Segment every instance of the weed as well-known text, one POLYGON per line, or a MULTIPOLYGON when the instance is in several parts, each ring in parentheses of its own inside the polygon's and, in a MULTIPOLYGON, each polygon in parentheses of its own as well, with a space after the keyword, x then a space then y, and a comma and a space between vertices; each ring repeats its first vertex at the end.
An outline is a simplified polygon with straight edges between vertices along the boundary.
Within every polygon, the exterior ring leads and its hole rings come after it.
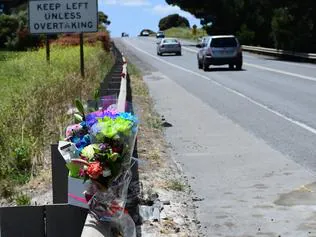
POLYGON ((159 115, 153 114, 155 115, 150 114, 152 115, 149 115, 146 119, 148 126, 152 128, 160 130, 162 128, 161 123, 161 119, 157 116, 159 115))
POLYGON ((141 71, 134 65, 130 63, 128 63, 128 67, 127 69, 130 75, 132 75, 136 77, 140 77, 141 75, 141 71))
POLYGON ((148 156, 149 159, 155 161, 159 161, 161 159, 160 152, 158 149, 152 149, 154 150, 150 150, 148 156))
POLYGON ((170 189, 174 190, 175 191, 183 191, 185 190, 185 186, 181 181, 174 179, 175 180, 170 180, 167 184, 167 188, 170 189))
POLYGON ((15 194, 14 183, 13 185, 12 181, 6 180, 4 180, 0 182, 0 195, 5 198, 7 199, 11 197, 15 194))
POLYGON ((31 205, 31 199, 28 195, 23 193, 18 193, 20 194, 17 194, 15 198, 15 202, 17 206, 27 206, 31 205))

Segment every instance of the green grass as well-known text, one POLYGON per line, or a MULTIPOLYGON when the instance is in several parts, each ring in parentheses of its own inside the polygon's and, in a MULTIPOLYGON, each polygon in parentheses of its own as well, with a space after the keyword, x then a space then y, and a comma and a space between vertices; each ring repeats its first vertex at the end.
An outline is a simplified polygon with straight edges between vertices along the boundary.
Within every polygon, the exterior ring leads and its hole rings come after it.
POLYGON ((26 194, 22 193, 18 193, 15 198, 16 205, 19 206, 30 206, 31 204, 31 198, 26 194))
POLYGON ((184 28, 178 27, 176 28, 171 28, 165 31, 166 38, 167 37, 172 37, 184 39, 196 40, 200 37, 206 36, 208 34, 202 29, 197 29, 196 35, 193 34, 192 28, 184 28))
POLYGON ((79 97, 84 100, 92 97, 93 91, 98 88, 100 83, 113 64, 113 57, 99 46, 84 46, 85 60, 85 78, 80 77, 79 52, 79 47, 71 47, 51 46, 51 64, 46 63, 45 48, 38 51, 20 52, 10 52, 0 51, 0 169, 0 183, 7 184, 0 188, 5 195, 13 192, 8 189, 8 185, 22 184, 28 181, 31 175, 36 174, 37 168, 43 165, 44 153, 49 150, 49 145, 58 141, 63 134, 65 128, 73 119, 66 113, 75 99, 79 97))
POLYGON ((174 179, 175 180, 170 180, 167 185, 167 188, 175 191, 181 192, 185 190, 185 186, 181 181, 174 179))

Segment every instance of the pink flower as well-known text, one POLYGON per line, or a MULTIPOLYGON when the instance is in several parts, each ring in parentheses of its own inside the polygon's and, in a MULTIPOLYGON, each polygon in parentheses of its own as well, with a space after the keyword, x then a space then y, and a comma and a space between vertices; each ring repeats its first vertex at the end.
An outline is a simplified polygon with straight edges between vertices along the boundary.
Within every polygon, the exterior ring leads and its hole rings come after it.
POLYGON ((82 177, 86 176, 85 175, 85 170, 82 168, 80 168, 79 172, 79 176, 82 177))

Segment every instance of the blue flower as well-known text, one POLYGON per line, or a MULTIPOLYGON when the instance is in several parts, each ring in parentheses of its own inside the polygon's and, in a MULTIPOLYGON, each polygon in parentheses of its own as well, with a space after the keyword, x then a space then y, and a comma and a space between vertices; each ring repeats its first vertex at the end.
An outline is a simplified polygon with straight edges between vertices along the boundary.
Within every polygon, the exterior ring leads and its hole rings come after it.
POLYGON ((119 118, 120 117, 127 120, 132 121, 134 123, 138 123, 138 121, 136 117, 137 116, 135 116, 130 113, 126 112, 123 112, 119 114, 119 118))
POLYGON ((71 140, 71 141, 76 144, 75 145, 79 152, 80 150, 80 153, 83 149, 85 147, 91 144, 90 136, 91 135, 87 134, 81 137, 73 137, 71 140))

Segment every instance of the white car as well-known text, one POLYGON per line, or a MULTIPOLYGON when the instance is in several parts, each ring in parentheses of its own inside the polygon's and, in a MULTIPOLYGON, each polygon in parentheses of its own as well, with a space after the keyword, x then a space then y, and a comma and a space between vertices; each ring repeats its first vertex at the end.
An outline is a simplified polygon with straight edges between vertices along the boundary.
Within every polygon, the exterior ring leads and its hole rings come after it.
POLYGON ((233 35, 220 35, 216 36, 205 37, 196 47, 200 48, 197 54, 198 68, 207 71, 210 65, 223 65, 228 64, 230 69, 234 69, 241 70, 242 68, 243 61, 242 48, 237 38, 233 35))
POLYGON ((177 39, 173 38, 163 38, 165 39, 161 39, 161 41, 157 42, 157 55, 161 56, 166 53, 174 53, 177 55, 181 56, 182 54, 181 44, 177 39))

